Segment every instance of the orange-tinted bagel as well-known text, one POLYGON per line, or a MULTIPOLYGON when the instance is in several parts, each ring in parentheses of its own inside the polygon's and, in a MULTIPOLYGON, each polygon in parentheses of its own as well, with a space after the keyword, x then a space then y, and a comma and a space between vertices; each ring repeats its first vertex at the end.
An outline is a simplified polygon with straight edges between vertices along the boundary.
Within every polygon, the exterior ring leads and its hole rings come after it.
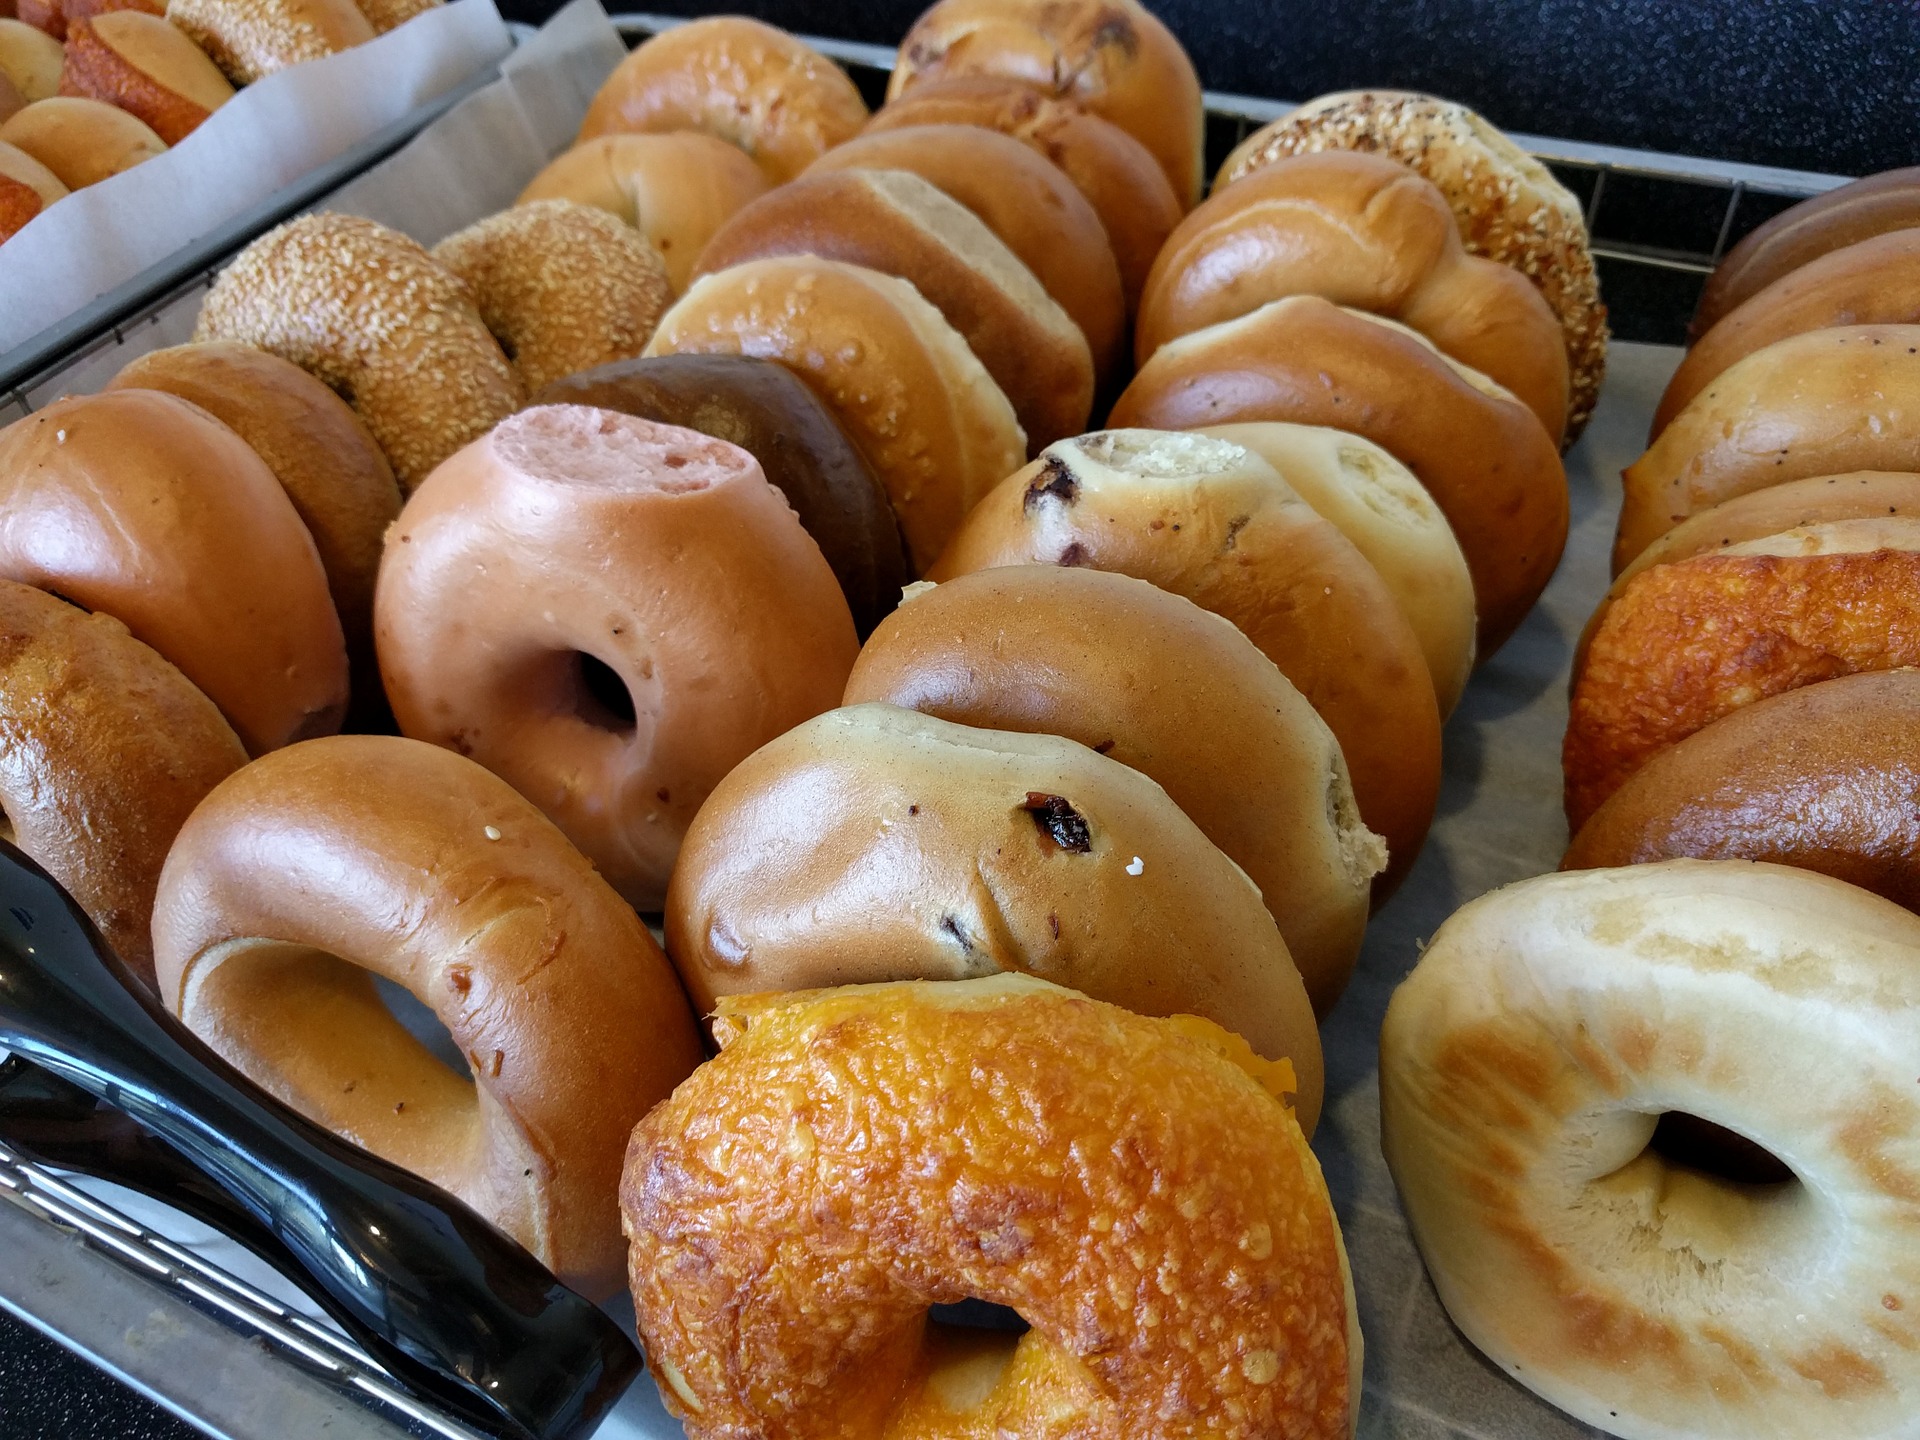
POLYGON ((121 10, 69 23, 60 93, 88 97, 114 104, 146 122, 166 145, 177 144, 234 94, 232 87, 206 54, 180 30, 160 17, 135 10, 121 10))
POLYGON ((0 142, 0 244, 10 238, 46 208, 69 193, 68 189, 51 170, 30 155, 14 146, 0 142))
POLYGON ((1663 393, 1650 430, 1650 441, 1702 390, 1740 359, 1781 339, 1821 328, 1870 324, 1912 324, 1920 321, 1920 227, 1885 234, 1826 254, 1798 268, 1755 295, 1719 321, 1689 350, 1663 393))
POLYGON ((161 999, 176 1016, 246 1076, 316 1122, 449 1190, 534 1253, 565 1282, 601 1297, 617 1288, 622 1256, 614 1190, 631 1126, 700 1063, 699 1032, 669 966, 637 917, 541 813, 483 768, 445 751, 393 736, 339 736, 295 746, 249 765, 218 787, 190 818, 166 863, 155 908, 154 943, 161 999), (376 975, 405 988, 440 1018, 469 1075, 452 1068, 401 1027, 372 983, 376 975))
POLYGON ((1186 208, 1151 152, 1129 133, 1071 100, 1048 94, 1024 82, 990 75, 972 75, 920 82, 876 112, 866 128, 873 130, 932 124, 972 124, 999 131, 1022 141, 1059 167, 1088 200, 1100 218, 1114 252, 1130 314, 1136 308, 1154 260, 1186 208))
POLYGON ((814 172, 850 169, 906 170, 920 176, 972 211, 1025 264, 1083 332, 1091 351, 1097 377, 1107 378, 1124 359, 1126 308, 1117 262, 1097 213, 1059 168, 1016 139, 972 125, 926 125, 868 132, 836 148, 814 165, 814 172))
POLYGON ((1330 1440, 1349 1435, 1359 1406, 1360 1343, 1341 1238, 1318 1165, 1291 1115, 1230 1035, 1194 1021, 1148 1020, 1020 976, 945 985, 888 985, 728 1004, 720 1019, 726 1047, 635 1131, 620 1192, 639 1333, 668 1405, 696 1440, 747 1435, 1042 1436, 1127 1440, 1169 1435, 1330 1440), (927 1307, 972 1296, 1015 1308, 1033 1327, 1022 1337, 945 1335, 924 1325, 927 1307))
POLYGON ((443 4, 446 0, 354 0, 357 6, 377 34, 384 34, 417 16, 443 4))
POLYGON ((338 727, 347 700, 347 664, 342 633, 314 543, 273 473, 235 433, 192 404, 156 390, 120 390, 60 400, 0 431, 0 575, 37 586, 119 619, 210 697, 254 755, 338 727))
POLYGON ((27 102, 4 70, 0 68, 0 124, 26 106, 27 102))
POLYGON ((1079 742, 1156 780, 1211 841, 1246 871, 1267 903, 1318 1013, 1325 1014, 1344 987, 1363 938, 1371 877, 1385 865, 1384 846, 1361 823, 1339 742, 1304 697, 1237 628, 1179 596, 1128 576, 1081 568, 1014 566, 977 572, 924 588, 885 622, 864 647, 848 682, 844 703, 885 702, 977 728, 1057 735, 1079 742))
POLYGON ((1145 775, 1056 736, 975 729, 884 704, 829 711, 766 744, 725 777, 696 818, 675 869, 664 919, 668 951, 703 1013, 721 996, 906 979, 958 980, 1005 972, 1037 975, 1144 1014, 1197 1014, 1231 1028, 1267 1059, 1291 1059, 1298 1075, 1301 1123, 1311 1133, 1322 1101, 1321 1054, 1312 1008, 1283 940, 1251 881, 1145 775))
POLYGON ((550 383, 595 366, 638 357, 673 295, 662 256, 632 228, 598 208, 565 199, 524 203, 480 220, 436 244, 431 256, 467 285, 481 318, 511 362, 524 391, 530 394, 550 383))
POLYGON ((715 783, 760 744, 837 703, 858 647, 848 610, 822 554, 748 452, 701 434, 584 406, 540 406, 514 416, 443 464, 414 494, 390 534, 376 598, 375 634, 388 695, 402 733, 461 751, 496 772, 547 813, 628 900, 646 910, 659 906, 682 835, 715 783))
POLYGON ((941 580, 1001 565, 1049 564, 1112 570, 1152 582, 1234 622, 1310 701, 1341 743, 1363 822, 1387 841, 1388 868, 1374 892, 1382 900, 1411 867, 1431 821, 1439 782, 1440 722, 1433 687, 1421 648, 1388 589, 1348 539, 1304 502, 1266 462, 1239 446, 1197 435, 1117 430, 1060 443, 995 489, 972 513, 929 578, 941 580))
POLYGON ((1686 857, 1769 861, 1809 869, 1861 887, 1911 909, 1920 909, 1920 814, 1912 800, 1920 790, 1920 672, 1905 669, 1843 676, 1762 699, 1734 711, 1654 757, 1603 804, 1576 834, 1560 868, 1587 869, 1686 857))
POLYGON ((1588 645, 1573 687, 1563 756, 1568 820, 1575 830, 1650 757, 1744 704, 1801 686, 1860 671, 1894 669, 1920 661, 1920 519, 1833 521, 1644 571, 1613 601, 1588 645))
POLYGON ((58 95, 65 52, 59 40, 42 29, 18 19, 0 17, 0 74, 10 80, 22 99, 28 103, 58 95))
POLYGON ((1501 384, 1531 409, 1557 444, 1565 428, 1568 398, 1566 349, 1557 319, 1535 287, 1516 270, 1466 253, 1446 199, 1432 184, 1391 159, 1355 152, 1331 152, 1278 159, 1214 195, 1180 224, 1157 259, 1136 324, 1135 355, 1142 364, 1166 341, 1246 314, 1271 301, 1302 293, 1393 318, 1426 335, 1440 350, 1501 384))
POLYGON ((849 78, 834 63, 782 30, 742 16, 717 16, 679 25, 651 38, 628 55, 603 84, 588 109, 577 138, 583 142, 605 133, 703 131, 738 147, 756 161, 775 185, 791 179, 826 151, 857 134, 868 117, 867 107, 849 78))
POLYGON ((1450 521, 1472 573, 1478 606, 1478 657, 1489 658, 1524 618, 1558 564, 1568 528, 1566 477, 1552 442, 1529 410, 1476 373, 1449 361, 1414 333, 1312 297, 1295 297, 1266 305, 1243 318, 1200 331, 1160 348, 1112 409, 1111 425, 1184 429, 1252 421, 1285 421, 1347 429, 1377 443, 1411 469, 1450 521))
POLYGON ((682 131, 662 134, 609 134, 579 143, 550 162, 524 189, 515 204, 554 199, 570 200, 604 209, 633 227, 660 253, 676 295, 690 282, 697 259, 714 232, 738 209, 766 192, 770 185, 763 171, 736 147, 703 132, 682 131))
POLYGON ((164 152, 167 147, 148 125, 123 109, 94 99, 62 95, 30 104, 0 125, 0 141, 29 154, 53 173, 68 190, 78 190, 100 182, 164 152))
POLYGON ((0 580, 0 798, 12 841, 59 881, 129 967, 152 981, 151 911, 162 864, 182 823, 213 786, 246 762, 246 752, 216 707, 177 670, 110 616, 91 614, 32 587, 0 580))
POLYGON ((1539 162, 1475 112, 1457 103, 1410 92, 1378 90, 1331 93, 1299 107, 1252 135, 1228 157, 1215 179, 1216 190, 1286 156, 1328 150, 1368 150, 1408 166, 1436 185, 1448 199, 1468 252, 1511 266, 1536 285, 1561 322, 1568 359, 1570 394, 1565 444, 1570 446, 1582 433, 1596 403, 1604 374, 1609 329, 1580 202, 1539 162))
POLYGON ((991 75, 1020 81, 1080 104, 1129 133, 1154 155, 1183 209, 1198 203, 1203 180, 1204 111, 1198 75, 1174 33, 1136 0, 939 0, 914 23, 902 42, 888 88, 889 103, 925 82, 964 76, 991 75))
POLYGON ((107 385, 110 390, 130 388, 165 391, 197 405, 239 435, 274 473, 313 539, 350 649, 370 651, 373 592, 385 531, 400 510, 400 492, 384 455, 352 410, 322 383, 297 366, 263 350, 228 342, 203 342, 150 352, 129 363, 107 385))
POLYGON ((1920 324, 1825 328, 1785 338, 1749 355, 1722 372, 1665 427, 1648 451, 1623 472, 1624 498, 1612 558, 1616 574, 1664 532, 1691 515, 1733 497, 1792 480, 1868 470, 1920 472, 1920 324))
POLYGON ((203 301, 194 339, 239 341, 273 352, 313 373, 347 399, 382 448, 404 490, 410 491, 440 462, 519 407, 524 395, 511 367, 483 323, 465 286, 411 239, 372 221, 344 214, 318 213, 294 219, 250 244, 222 273, 203 301))
POLYGON ((1695 341, 1733 310, 1792 271, 1828 253, 1890 231, 1920 227, 1920 167, 1886 171, 1851 182, 1788 209, 1750 232, 1726 254, 1705 285, 1689 332, 1695 341))
POLYGON ((753 261, 700 279, 662 319, 647 354, 734 354, 778 361, 799 374, 823 400, 877 473, 896 512, 916 570, 930 565, 976 500, 1023 462, 1026 446, 1012 406, 958 333, 909 283, 865 268, 801 255, 753 261))
POLYGON ((890 170, 851 170, 804 175, 747 206, 720 229, 700 257, 702 275, 764 257, 809 254, 874 270, 908 281, 958 331, 1012 404, 1031 451, 1086 428, 1093 400, 1094 364, 1083 333, 1020 260, 971 211, 913 172, 890 170))
POLYGON ((535 403, 588 405, 697 431, 741 447, 759 462, 768 481, 779 489, 837 577, 859 634, 864 637, 897 602, 910 573, 899 527, 879 479, 822 402, 797 375, 778 363, 741 356, 684 354, 627 361, 573 376, 543 390, 535 403))
POLYGON ((373 39, 376 30, 352 0, 167 0, 166 18, 203 49, 236 86, 244 86, 290 66, 350 49, 373 39))

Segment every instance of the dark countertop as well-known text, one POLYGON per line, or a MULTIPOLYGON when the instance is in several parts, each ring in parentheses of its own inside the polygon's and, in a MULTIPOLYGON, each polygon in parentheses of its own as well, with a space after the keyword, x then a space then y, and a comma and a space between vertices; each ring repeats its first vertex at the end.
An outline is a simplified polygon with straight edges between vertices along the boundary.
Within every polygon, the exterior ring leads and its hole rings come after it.
POLYGON ((194 1440, 199 1432, 4 1311, 0 1310, 0 1435, 48 1440, 194 1440))

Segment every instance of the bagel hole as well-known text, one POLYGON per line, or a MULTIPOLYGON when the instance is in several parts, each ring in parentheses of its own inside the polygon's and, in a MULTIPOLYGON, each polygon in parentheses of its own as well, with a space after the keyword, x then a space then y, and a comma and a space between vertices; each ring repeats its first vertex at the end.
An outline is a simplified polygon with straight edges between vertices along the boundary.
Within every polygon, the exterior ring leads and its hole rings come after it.
POLYGON ((968 1298, 958 1302, 929 1307, 929 1320, 934 1324, 964 1329, 998 1332, 1016 1336, 1025 1333, 1031 1326, 1012 1308, 975 1298, 968 1298))
POLYGON ((577 652, 577 711, 584 721, 599 728, 616 732, 627 732, 635 729, 637 712, 631 693, 623 679, 606 663, 585 652, 577 652))
POLYGON ((377 994, 397 1023, 418 1041, 428 1053, 461 1080, 471 1083, 474 1079, 469 1061, 433 1010, 404 987, 381 976, 371 976, 377 994))
POLYGON ((1774 1187, 1796 1182, 1798 1178, 1790 1167, 1763 1146, 1727 1128, 1685 1111, 1667 1111, 1660 1115, 1646 1149, 1669 1165, 1707 1177, 1750 1187, 1774 1187))

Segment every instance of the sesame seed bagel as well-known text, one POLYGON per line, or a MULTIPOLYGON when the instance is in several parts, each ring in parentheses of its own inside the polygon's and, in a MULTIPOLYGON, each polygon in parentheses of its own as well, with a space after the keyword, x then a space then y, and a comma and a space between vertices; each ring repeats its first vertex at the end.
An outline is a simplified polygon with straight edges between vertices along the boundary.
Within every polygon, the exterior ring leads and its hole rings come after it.
POLYGON ((367 219, 323 212, 294 219, 252 243, 223 271, 203 302, 194 339, 239 341, 270 351, 306 368, 347 400, 383 449, 404 490, 410 490, 444 459, 519 407, 525 394, 462 284, 413 240, 367 219))
POLYGON ((639 356, 672 298, 672 289, 662 257, 632 228, 602 210, 567 200, 546 200, 519 205, 482 220, 439 242, 431 255, 468 286, 482 320, 512 364, 523 389, 530 394, 559 379, 596 366, 639 356))
POLYGON ((1324 1088, 1319 1036, 1300 976, 1256 888, 1150 778, 1062 737, 972 728, 879 703, 829 711, 763 746, 722 780, 690 829, 669 890, 664 922, 669 953, 703 1014, 719 996, 909 979, 959 980, 1005 972, 1037 975, 1146 1015, 1197 1014, 1230 1028, 1267 1059, 1290 1059, 1298 1076, 1301 1125, 1312 1132, 1324 1088))
POLYGON ((558 198, 596 206, 634 227, 661 255, 676 296, 690 283, 696 262, 714 232, 742 206, 764 194, 770 186, 764 172, 737 148, 696 130, 660 134, 609 134, 581 142, 551 161, 527 186, 515 204, 558 198))
POLYGON ((54 173, 34 157, 14 146, 0 141, 0 244, 10 238, 45 209, 71 192, 54 173))
POLYGON ((355 0, 357 7, 377 34, 384 34, 419 15, 444 4, 446 0, 355 0))
POLYGON ((79 904, 121 958, 151 983, 153 972, 150 919, 161 867, 177 832, 193 809, 219 781, 246 763, 246 751, 214 704, 173 666, 108 615, 93 614, 29 586, 0 580, 0 803, 14 843, 44 867, 79 904))
POLYGON ((1284 1101, 1285 1069, 1261 1064, 1227 1032, 1197 1019, 1147 1020, 1028 977, 1004 976, 951 984, 898 984, 728 1002, 718 1019, 724 1049, 635 1131, 620 1194, 638 1329, 665 1401, 695 1440, 757 1435, 951 1436, 1338 1440, 1352 1433, 1359 1409, 1361 1342, 1339 1228, 1318 1166, 1284 1101), (969 1297, 1013 1307, 1033 1327, 1018 1339, 927 1325, 928 1306, 969 1297))
POLYGON ((236 86, 243 86, 289 66, 344 51, 374 39, 375 30, 353 0, 168 0, 166 18, 202 48, 236 86))
POLYGON ((824 152, 856 135, 869 117, 866 104, 844 70, 787 32, 747 17, 728 15, 695 20, 654 35, 627 56, 602 85, 587 110, 576 142, 611 133, 701 130, 734 145, 757 162, 774 185, 795 177, 824 152))
POLYGON ((179 29, 158 16, 128 9, 70 22, 61 85, 62 94, 90 97, 114 104, 143 120, 168 145, 177 144, 234 95, 232 87, 207 55, 179 29))
POLYGON ((1467 250, 1516 268, 1537 286, 1561 322, 1571 380, 1565 446, 1576 441, 1590 419, 1604 376, 1608 328, 1580 203, 1545 167, 1468 107, 1426 95, 1383 90, 1333 93, 1304 104, 1249 137, 1226 159, 1215 181, 1217 190, 1284 156, 1327 150, 1373 151, 1411 167, 1442 190, 1452 208, 1467 250))

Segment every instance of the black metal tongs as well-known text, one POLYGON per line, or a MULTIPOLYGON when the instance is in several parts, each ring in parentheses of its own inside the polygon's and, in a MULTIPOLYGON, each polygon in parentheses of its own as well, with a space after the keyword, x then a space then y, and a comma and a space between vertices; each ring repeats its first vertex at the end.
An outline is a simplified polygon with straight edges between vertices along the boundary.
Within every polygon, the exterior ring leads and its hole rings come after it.
POLYGON ((0 1046, 15 1057, 0 1069, 0 1131, 36 1158, 150 1194, 227 1234, 288 1274, 403 1383, 469 1423, 526 1440, 572 1440, 592 1428, 640 1371, 641 1358, 627 1334, 590 1302, 563 1286, 526 1251, 447 1193, 317 1127, 254 1086, 165 1012, 135 979, 58 885, 15 847, 0 840, 0 1046))

